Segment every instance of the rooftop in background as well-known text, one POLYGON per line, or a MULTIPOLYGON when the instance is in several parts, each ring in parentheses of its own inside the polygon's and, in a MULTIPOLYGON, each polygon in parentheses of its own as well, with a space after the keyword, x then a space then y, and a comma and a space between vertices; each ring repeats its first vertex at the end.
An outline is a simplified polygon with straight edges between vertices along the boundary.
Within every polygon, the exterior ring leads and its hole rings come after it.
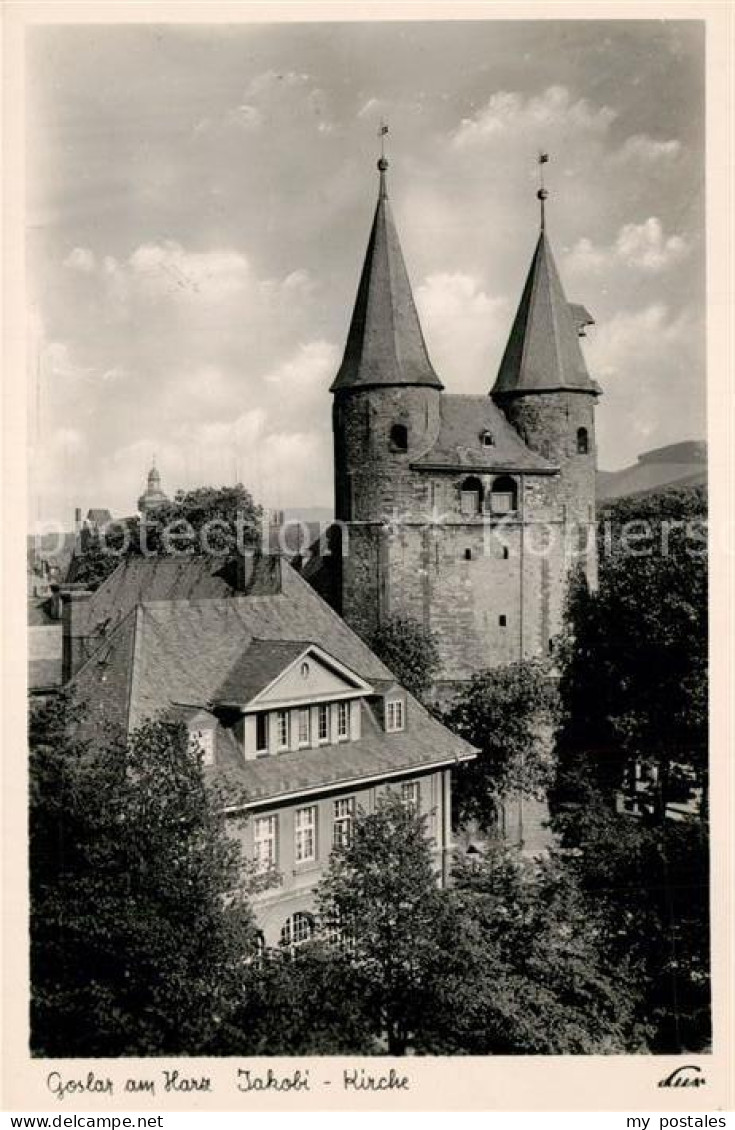
POLYGON ((618 471, 599 471, 597 478, 597 502, 601 503, 624 497, 645 494, 675 486, 681 487, 706 485, 708 473, 707 466, 707 443, 701 440, 691 440, 668 445, 650 450, 639 455, 636 464, 618 471))

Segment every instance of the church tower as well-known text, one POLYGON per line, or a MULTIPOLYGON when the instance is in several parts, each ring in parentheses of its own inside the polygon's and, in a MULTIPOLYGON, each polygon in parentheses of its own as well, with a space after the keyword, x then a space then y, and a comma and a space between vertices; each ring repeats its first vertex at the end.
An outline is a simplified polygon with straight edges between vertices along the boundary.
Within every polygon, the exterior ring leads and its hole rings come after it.
POLYGON ((405 482, 411 458, 428 447, 438 432, 440 394, 443 387, 429 360, 391 208, 386 183, 387 159, 379 158, 379 194, 342 363, 330 390, 334 393, 333 415, 336 518, 343 521, 382 520, 405 501, 405 482))
POLYGON ((596 584, 595 515, 596 449, 595 434, 595 406, 602 389, 590 376, 578 340, 593 320, 582 306, 570 304, 566 298, 546 231, 545 204, 548 194, 542 185, 538 192, 541 208, 540 231, 523 292, 491 396, 529 447, 559 468, 556 502, 563 515, 563 527, 573 561, 583 564, 590 585, 596 584))
POLYGON ((341 365, 332 386, 336 521, 325 548, 304 574, 365 639, 390 617, 407 616, 435 634, 440 665, 434 689, 437 700, 450 701, 458 686, 487 668, 550 654, 562 626, 568 572, 581 563, 595 584, 595 455, 594 410, 599 388, 588 374, 578 336, 593 319, 566 300, 545 229, 543 188, 541 231, 493 393, 447 394, 429 359, 389 202, 385 156, 380 155, 378 198, 341 365))
POLYGON ((378 162, 379 193, 342 362, 332 386, 336 521, 342 526, 341 607, 350 611, 350 623, 365 634, 373 630, 387 612, 389 579, 386 552, 387 525, 393 516, 411 510, 415 477, 410 464, 416 456, 431 447, 439 431, 442 385, 429 360, 389 200, 386 173, 389 165, 383 154, 378 162))

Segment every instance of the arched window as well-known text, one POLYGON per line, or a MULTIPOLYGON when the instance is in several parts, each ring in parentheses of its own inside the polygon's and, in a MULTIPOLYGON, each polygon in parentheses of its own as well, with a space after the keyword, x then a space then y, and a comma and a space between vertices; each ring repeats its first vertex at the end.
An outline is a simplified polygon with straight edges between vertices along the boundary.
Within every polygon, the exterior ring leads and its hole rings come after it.
POLYGON ((589 438, 587 429, 581 426, 577 431, 577 453, 582 454, 589 454, 589 438))
POLYGON ((494 480, 490 496, 490 509, 495 513, 508 513, 517 510, 517 483, 511 476, 500 476, 494 480))
POLYGON ((482 508, 483 490, 481 480, 474 476, 470 476, 463 481, 460 488, 460 505, 462 514, 469 516, 474 516, 481 512, 482 508))
POLYGON ((281 930, 280 945, 284 948, 293 950, 309 941, 314 934, 315 924, 313 916, 304 912, 298 912, 286 920, 281 930))
POLYGON ((408 451, 408 430, 406 426, 402 424, 395 424, 391 426, 390 437, 390 441, 392 450, 402 452, 408 451))

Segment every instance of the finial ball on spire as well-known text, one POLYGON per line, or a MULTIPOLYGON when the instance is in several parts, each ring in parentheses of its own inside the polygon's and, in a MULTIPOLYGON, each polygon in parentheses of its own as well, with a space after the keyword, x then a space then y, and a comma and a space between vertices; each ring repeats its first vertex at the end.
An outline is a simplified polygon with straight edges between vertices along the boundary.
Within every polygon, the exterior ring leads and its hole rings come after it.
POLYGON ((544 201, 548 198, 549 192, 544 188, 540 188, 537 192, 537 197, 540 201, 544 201))
POLYGON ((377 162, 377 167, 380 172, 384 172, 389 168, 389 163, 387 159, 382 155, 377 162))

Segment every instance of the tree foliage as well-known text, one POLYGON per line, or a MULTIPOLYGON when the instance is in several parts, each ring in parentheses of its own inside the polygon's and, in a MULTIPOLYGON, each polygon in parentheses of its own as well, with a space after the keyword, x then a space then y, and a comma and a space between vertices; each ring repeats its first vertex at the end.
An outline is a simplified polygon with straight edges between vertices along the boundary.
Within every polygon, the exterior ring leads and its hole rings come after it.
POLYGON ((596 773, 580 765, 576 781, 577 801, 558 810, 552 824, 568 853, 568 865, 605 928, 605 946, 613 962, 627 961, 637 966, 640 992, 638 1016, 649 1028, 650 1049, 661 1054, 706 1049, 710 1039, 709 912, 708 848, 705 824, 694 820, 667 820, 653 824, 616 812, 598 788, 596 773))
POLYGON ((207 1050, 232 1008, 239 986, 243 961, 254 942, 254 927, 246 895, 248 877, 235 840, 226 834, 221 815, 207 793, 199 757, 189 749, 185 727, 164 722, 146 722, 126 740, 111 735, 92 744, 75 737, 74 712, 64 698, 32 717, 30 737, 31 1034, 33 1053, 51 1056, 201 1054, 207 1050))
POLYGON ((707 748, 707 608, 706 503, 703 489, 670 490, 643 500, 625 499, 608 508, 602 515, 599 589, 590 593, 581 582, 571 591, 566 631, 560 650, 563 721, 558 743, 563 759, 592 754, 609 788, 619 784, 629 759, 656 764, 659 770, 660 793, 656 816, 663 819, 672 764, 687 763, 705 771, 707 748))
POLYGON ((423 819, 410 812, 391 791, 379 799, 374 813, 360 815, 354 822, 351 842, 333 851, 328 870, 318 889, 320 914, 325 927, 340 931, 349 944, 351 957, 363 980, 369 1011, 377 1018, 378 1032, 385 1032, 389 1054, 403 1054, 413 1033, 418 1029, 425 1002, 426 972, 436 962, 436 930, 440 899, 423 819))
POLYGON ((440 664, 436 636, 417 621, 408 616, 396 615, 387 619, 377 627, 368 641, 370 647, 394 674, 398 682, 420 700, 425 702, 440 664))
POLYGON ((231 487, 203 487, 188 491, 179 490, 172 499, 145 515, 136 515, 111 524, 102 532, 88 530, 83 533, 81 552, 73 559, 72 580, 95 587, 111 574, 124 556, 157 555, 163 556, 206 553, 225 553, 257 546, 261 538, 262 508, 255 503, 249 491, 241 484, 231 487))
POLYGON ((444 723, 479 750, 477 759, 458 767, 453 776, 453 798, 456 822, 477 821, 482 828, 490 828, 496 821, 498 801, 514 793, 539 797, 553 778, 554 728, 558 706, 556 685, 547 666, 538 662, 525 662, 489 670, 475 676, 443 716, 444 723))
POLYGON ((532 862, 507 849, 500 849, 471 865, 458 862, 453 887, 447 892, 443 926, 442 964, 433 972, 434 1002, 421 1036, 422 1050, 436 1054, 596 1054, 640 1050, 646 1034, 636 1020, 636 972, 625 958, 612 963, 604 945, 604 927, 574 876, 561 857, 532 862))

